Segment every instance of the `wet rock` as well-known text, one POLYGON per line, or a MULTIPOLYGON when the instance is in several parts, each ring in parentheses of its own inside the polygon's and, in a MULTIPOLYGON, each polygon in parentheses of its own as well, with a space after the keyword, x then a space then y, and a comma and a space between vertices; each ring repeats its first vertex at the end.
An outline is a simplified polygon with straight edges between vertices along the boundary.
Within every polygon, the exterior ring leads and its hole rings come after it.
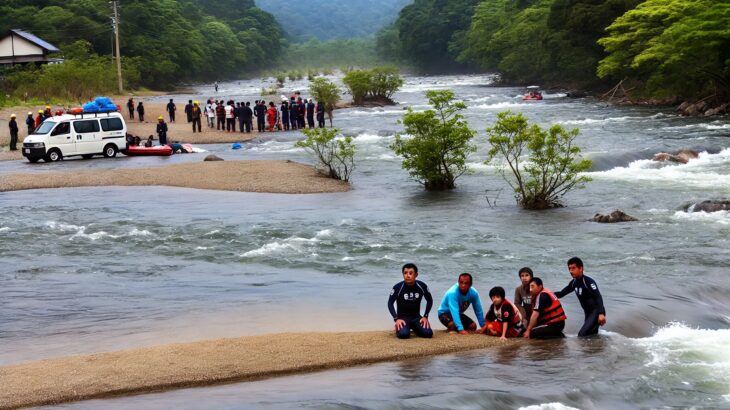
POLYGON ((208 155, 204 158, 204 161, 224 161, 224 159, 212 154, 208 155))
POLYGON ((680 163, 685 164, 691 159, 698 158, 699 154, 693 150, 686 149, 678 151, 676 154, 664 153, 656 153, 652 159, 654 161, 668 161, 680 163))
POLYGON ((614 223, 623 222, 638 221, 638 219, 618 209, 617 209, 609 214, 602 214, 598 213, 593 216, 592 221, 602 223, 614 223))
POLYGON ((584 91, 576 90, 571 90, 566 93, 567 97, 570 98, 584 98, 588 97, 588 93, 584 91))
POLYGON ((707 213, 722 211, 730 211, 730 199, 722 199, 718 200, 707 200, 699 202, 690 202, 683 205, 683 206, 679 208, 686 212, 709 212, 707 213))
POLYGON ((685 101, 676 108, 676 111, 680 113, 681 114, 685 113, 687 109, 690 105, 690 103, 685 101))

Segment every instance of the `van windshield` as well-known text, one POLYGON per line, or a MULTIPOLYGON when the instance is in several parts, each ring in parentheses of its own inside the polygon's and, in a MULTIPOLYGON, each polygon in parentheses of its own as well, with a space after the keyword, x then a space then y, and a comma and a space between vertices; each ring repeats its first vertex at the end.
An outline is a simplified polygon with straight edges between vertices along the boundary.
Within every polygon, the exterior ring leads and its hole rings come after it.
POLYGON ((46 120, 35 130, 34 130, 33 134, 37 134, 41 135, 46 134, 51 131, 56 124, 55 122, 46 120))

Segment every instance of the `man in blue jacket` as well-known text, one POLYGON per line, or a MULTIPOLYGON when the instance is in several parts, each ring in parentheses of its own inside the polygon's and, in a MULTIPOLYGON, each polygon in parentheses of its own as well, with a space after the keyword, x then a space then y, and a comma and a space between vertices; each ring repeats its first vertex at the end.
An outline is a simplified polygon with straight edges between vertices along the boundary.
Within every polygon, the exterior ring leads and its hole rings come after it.
POLYGON ((484 313, 478 292, 472 287, 473 281, 472 275, 468 273, 462 273, 458 279, 458 283, 452 286, 445 294, 438 311, 439 320, 447 327, 449 331, 456 331, 460 334, 468 334, 467 330, 472 331, 477 331, 477 324, 470 318, 463 313, 472 305, 478 321, 480 329, 484 327, 484 313))
POLYGON ((578 334, 579 337, 596 335, 600 326, 604 326, 606 322, 606 313, 601 294, 595 281, 584 274, 584 266, 582 260, 577 257, 573 257, 567 263, 569 272, 573 279, 565 288, 555 294, 559 299, 570 293, 575 292, 584 311, 585 317, 584 323, 578 334))
POLYGON ((418 269, 415 264, 409 263, 402 266, 402 272, 404 280, 393 286, 388 301, 388 308, 395 323, 396 336, 401 339, 408 339, 412 329, 418 337, 431 338, 433 334, 428 318, 433 302, 432 296, 426 284, 416 279, 418 275, 418 269), (423 316, 419 313, 422 299, 426 299, 426 305, 423 316), (394 307, 395 303, 397 310, 394 307))

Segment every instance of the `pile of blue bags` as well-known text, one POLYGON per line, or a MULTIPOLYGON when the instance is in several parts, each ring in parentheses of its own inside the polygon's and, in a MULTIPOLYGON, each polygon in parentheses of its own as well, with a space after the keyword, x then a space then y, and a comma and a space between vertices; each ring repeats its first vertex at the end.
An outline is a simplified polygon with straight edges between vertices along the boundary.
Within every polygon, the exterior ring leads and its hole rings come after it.
POLYGON ((94 100, 84 104, 82 108, 84 113, 96 113, 117 112, 117 106, 113 103, 111 99, 106 97, 96 97, 94 100))

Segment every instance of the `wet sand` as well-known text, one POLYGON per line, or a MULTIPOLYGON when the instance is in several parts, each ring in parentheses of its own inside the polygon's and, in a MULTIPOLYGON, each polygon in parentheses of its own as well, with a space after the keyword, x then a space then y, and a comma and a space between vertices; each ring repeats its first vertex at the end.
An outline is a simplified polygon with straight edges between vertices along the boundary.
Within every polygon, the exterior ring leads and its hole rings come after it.
MULTIPOLYGON (((170 123, 166 110, 166 103, 149 102, 144 98, 135 98, 135 102, 142 101, 145 107, 145 122, 139 122, 136 112, 134 120, 129 119, 127 110, 125 105, 128 97, 122 98, 114 98, 114 102, 121 106, 122 110, 129 133, 143 137, 154 135, 157 140, 156 131, 157 118, 161 115, 168 124, 168 141, 173 142, 178 141, 182 143, 200 144, 230 143, 247 141, 258 137, 259 133, 255 131, 256 123, 254 118, 254 130, 250 133, 241 133, 236 122, 237 132, 227 132, 208 127, 205 118, 203 118, 201 132, 192 133, 192 124, 187 123, 184 107, 187 102, 180 100, 176 101, 176 123, 170 123)), ((16 107, 4 108, 0 110, 0 150, 8 148, 9 140, 9 133, 8 122, 12 113, 16 113, 19 130, 18 148, 22 143, 23 139, 27 136, 27 128, 25 121, 28 112, 36 113, 45 107, 35 106, 27 106, 25 107, 16 107)), ((54 112, 61 107, 51 106, 54 112)), ((11 159, 0 156, 0 160, 11 159)), ((204 105, 204 100, 200 101, 204 105)))
POLYGON ((142 168, 48 172, 41 175, 37 173, 23 173, 4 175, 0 182, 0 192, 35 189, 104 186, 163 186, 245 192, 288 193, 288 194, 313 193, 346 192, 350 187, 348 183, 326 177, 319 173, 311 166, 288 161, 263 160, 202 162, 202 156, 200 162, 148 168, 142 168))
POLYGON ((116 352, 59 358, 8 366, 0 367, 0 409, 8 409, 174 389, 259 380, 273 377, 369 364, 486 348, 519 341, 502 342, 498 338, 479 335, 460 335, 436 332, 433 339, 398 340, 391 331, 343 333, 286 333, 273 335, 241 337, 127 350, 116 352))

